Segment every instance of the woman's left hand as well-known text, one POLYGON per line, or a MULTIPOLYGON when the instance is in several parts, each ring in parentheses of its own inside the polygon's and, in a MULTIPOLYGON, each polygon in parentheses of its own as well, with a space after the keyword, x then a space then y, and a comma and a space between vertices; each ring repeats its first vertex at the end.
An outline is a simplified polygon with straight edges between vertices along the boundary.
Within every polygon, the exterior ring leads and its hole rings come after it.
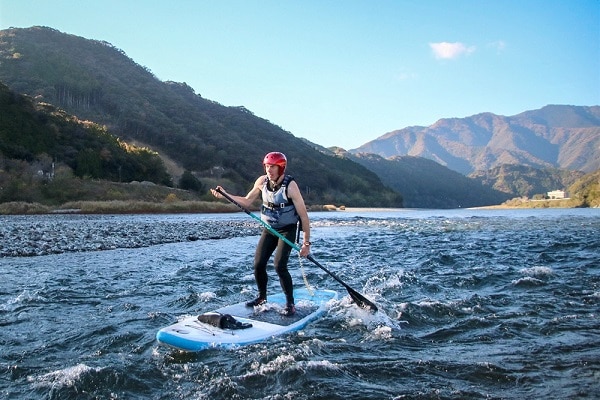
POLYGON ((304 243, 303 243, 301 248, 300 251, 300 256, 305 257, 307 257, 310 253, 310 244, 304 243))

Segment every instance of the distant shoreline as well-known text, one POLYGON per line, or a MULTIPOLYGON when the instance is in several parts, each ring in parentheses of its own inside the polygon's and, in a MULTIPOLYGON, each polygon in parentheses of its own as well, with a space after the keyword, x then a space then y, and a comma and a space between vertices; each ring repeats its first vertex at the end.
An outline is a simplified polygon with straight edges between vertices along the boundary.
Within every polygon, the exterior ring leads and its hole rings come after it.
POLYGON ((374 207, 346 207, 343 209, 339 209, 335 211, 344 212, 387 212, 400 211, 398 212, 404 211, 415 210, 411 208, 394 208, 374 207))
MULTIPOLYGON (((239 212, 238 208, 231 204, 219 202, 197 201, 154 202, 140 201, 83 201, 67 203, 60 206, 50 206, 37 203, 16 202, 0 203, 0 215, 33 215, 56 214, 172 214, 195 213, 230 213, 239 212)), ((474 207, 440 209, 436 210, 458 210, 462 209, 477 210, 511 209, 560 208, 589 208, 574 200, 537 200, 535 201, 522 201, 505 204, 474 207)), ((315 205, 308 207, 308 212, 405 212, 417 210, 426 210, 426 208, 411 208, 359 207, 350 207, 327 205, 315 205)), ((259 212, 259 209, 252 209, 251 212, 259 212)))

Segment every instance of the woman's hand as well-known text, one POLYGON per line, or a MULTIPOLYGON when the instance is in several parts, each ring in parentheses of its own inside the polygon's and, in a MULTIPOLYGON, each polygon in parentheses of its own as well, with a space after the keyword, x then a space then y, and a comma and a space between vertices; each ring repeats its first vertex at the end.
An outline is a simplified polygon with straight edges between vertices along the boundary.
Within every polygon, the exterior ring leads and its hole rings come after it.
POLYGON ((214 189, 210 189, 211 192, 214 197, 220 199, 224 198, 223 196, 219 191, 225 192, 225 190, 220 186, 218 186, 214 189))
POLYGON ((306 258, 310 253, 310 242, 304 242, 301 247, 299 253, 301 257, 305 257, 306 258))

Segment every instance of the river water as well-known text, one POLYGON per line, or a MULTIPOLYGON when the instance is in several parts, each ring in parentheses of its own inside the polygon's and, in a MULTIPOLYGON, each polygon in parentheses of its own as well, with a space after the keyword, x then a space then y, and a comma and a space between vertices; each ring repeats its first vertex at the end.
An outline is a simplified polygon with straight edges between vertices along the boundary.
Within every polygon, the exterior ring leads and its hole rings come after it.
MULTIPOLYGON (((261 343, 229 350, 212 349, 197 353, 181 353, 157 344, 155 332, 185 315, 193 315, 254 297, 255 292, 251 263, 259 228, 246 214, 99 216, 64 215, 0 217, 0 397, 6 399, 446 399, 599 398, 600 389, 600 209, 544 210, 408 210, 311 213, 313 256, 346 283, 376 303, 381 311, 374 315, 351 304, 345 288, 307 260, 291 259, 290 266, 296 287, 305 286, 302 270, 311 286, 338 290, 341 295, 324 316, 300 331, 261 343)), ((278 291, 278 282, 271 266, 269 291, 278 291)))

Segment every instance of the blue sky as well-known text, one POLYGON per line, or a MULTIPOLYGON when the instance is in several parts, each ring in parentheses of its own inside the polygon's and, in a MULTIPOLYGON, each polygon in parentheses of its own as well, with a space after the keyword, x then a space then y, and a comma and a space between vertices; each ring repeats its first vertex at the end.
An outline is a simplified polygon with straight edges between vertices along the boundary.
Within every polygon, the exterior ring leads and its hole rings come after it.
POLYGON ((228 106, 243 106, 295 135, 325 146, 337 146, 353 149, 390 131, 414 125, 429 126, 441 118, 468 116, 483 112, 511 115, 553 104, 600 105, 600 0, 478 0, 394 0, 305 0, 301 1, 271 0, 0 0, 0 29, 15 27, 48 26, 69 34, 110 42, 138 63, 148 68, 161 80, 185 82, 202 96, 228 106))

